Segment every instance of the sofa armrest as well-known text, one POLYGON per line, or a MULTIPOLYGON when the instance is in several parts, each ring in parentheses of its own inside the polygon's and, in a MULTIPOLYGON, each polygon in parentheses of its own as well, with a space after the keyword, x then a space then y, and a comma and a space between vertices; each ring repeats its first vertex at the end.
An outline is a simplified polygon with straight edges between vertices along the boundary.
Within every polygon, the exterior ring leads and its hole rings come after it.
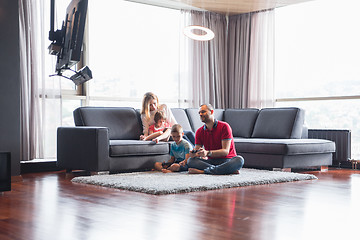
POLYGON ((301 138, 304 139, 310 138, 308 136, 308 132, 309 130, 307 126, 305 125, 303 125, 302 131, 302 135, 301 138))
POLYGON ((109 137, 108 128, 104 127, 59 127, 57 130, 57 163, 58 167, 67 169, 68 170, 83 170, 100 172, 98 171, 109 171, 109 137))

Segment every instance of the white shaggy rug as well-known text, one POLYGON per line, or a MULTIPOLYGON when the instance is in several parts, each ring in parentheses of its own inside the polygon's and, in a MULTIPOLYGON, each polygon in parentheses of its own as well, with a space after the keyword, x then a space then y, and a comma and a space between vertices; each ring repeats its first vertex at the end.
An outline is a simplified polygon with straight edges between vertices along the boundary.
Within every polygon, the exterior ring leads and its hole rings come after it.
POLYGON ((311 174, 305 174, 286 172, 259 170, 244 168, 240 170, 240 174, 226 175, 187 174, 187 172, 175 173, 167 173, 165 174, 157 171, 128 173, 104 175, 85 176, 72 178, 72 182, 77 183, 83 183, 139 192, 158 195, 210 190, 254 185, 267 184, 285 182, 317 179, 317 177, 311 174))

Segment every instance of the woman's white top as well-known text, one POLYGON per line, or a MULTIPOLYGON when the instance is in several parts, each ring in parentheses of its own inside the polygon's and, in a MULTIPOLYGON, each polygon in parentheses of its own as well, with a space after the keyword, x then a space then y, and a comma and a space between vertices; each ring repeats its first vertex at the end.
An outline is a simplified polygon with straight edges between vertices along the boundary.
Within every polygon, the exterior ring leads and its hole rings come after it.
POLYGON ((143 133, 144 135, 148 135, 148 132, 149 126, 155 123, 154 121, 154 117, 155 113, 159 110, 164 111, 166 115, 166 122, 171 126, 172 126, 177 123, 177 122, 174 117, 170 108, 168 108, 166 104, 163 104, 159 106, 158 105, 158 109, 153 111, 150 111, 150 119, 147 119, 145 115, 146 114, 141 114, 141 118, 143 126, 143 133))

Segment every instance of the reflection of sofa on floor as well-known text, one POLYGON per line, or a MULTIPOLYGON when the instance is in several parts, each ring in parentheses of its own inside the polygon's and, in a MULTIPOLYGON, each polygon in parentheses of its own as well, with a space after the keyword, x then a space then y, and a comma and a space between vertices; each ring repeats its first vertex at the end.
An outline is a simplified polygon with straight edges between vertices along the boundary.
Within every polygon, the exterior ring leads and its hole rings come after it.
MULTIPOLYGON (((57 135, 57 163, 59 167, 69 170, 84 170, 97 172, 102 171, 119 172, 145 170, 151 169, 156 161, 167 161, 169 157, 169 144, 164 142, 153 144, 149 141, 142 141, 138 140, 142 130, 142 126, 139 112, 133 108, 113 107, 82 107, 74 110, 74 116, 76 127, 59 127, 57 135)), ((332 154, 335 150, 335 143, 327 140, 307 138, 307 130, 304 126, 304 110, 297 108, 266 108, 261 110, 255 109, 215 109, 215 118, 228 122, 232 126, 236 150, 238 154, 243 156, 245 160, 245 167, 264 168, 302 168, 328 166, 332 164, 332 154)), ((192 108, 187 109, 175 108, 172 111, 177 121, 183 126, 184 130, 190 130, 194 131, 204 124, 199 120, 198 109, 192 108)))

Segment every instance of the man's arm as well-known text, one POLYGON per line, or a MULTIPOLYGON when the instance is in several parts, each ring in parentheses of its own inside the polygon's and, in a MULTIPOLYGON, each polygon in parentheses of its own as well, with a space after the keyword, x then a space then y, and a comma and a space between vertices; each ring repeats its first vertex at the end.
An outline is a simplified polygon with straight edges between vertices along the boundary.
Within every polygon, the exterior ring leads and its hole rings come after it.
POLYGON ((222 148, 220 149, 207 151, 206 154, 208 157, 212 157, 219 158, 227 156, 229 154, 231 145, 231 142, 233 138, 232 134, 232 130, 230 126, 226 122, 223 126, 221 134, 221 144, 222 148))
POLYGON ((199 152, 194 153, 193 151, 197 151, 202 149, 202 145, 195 144, 195 146, 191 152, 190 150, 189 156, 192 157, 200 157, 200 155, 198 155, 199 152))
POLYGON ((229 154, 230 150, 231 143, 231 139, 227 140, 223 140, 221 141, 222 145, 222 147, 221 149, 206 151, 208 150, 203 149, 198 152, 198 156, 202 157, 206 157, 219 158, 227 156, 229 154))

